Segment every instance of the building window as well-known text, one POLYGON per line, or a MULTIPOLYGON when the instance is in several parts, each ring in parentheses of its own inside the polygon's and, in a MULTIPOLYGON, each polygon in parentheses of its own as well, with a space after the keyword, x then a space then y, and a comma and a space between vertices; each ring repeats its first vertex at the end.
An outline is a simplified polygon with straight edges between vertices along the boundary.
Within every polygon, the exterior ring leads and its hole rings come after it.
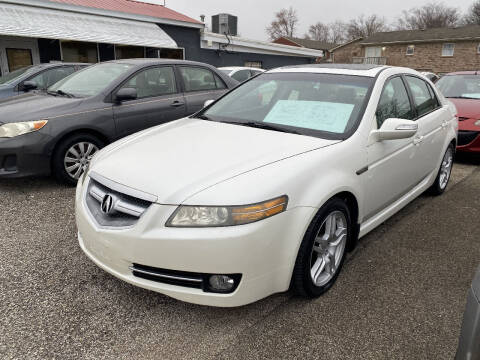
POLYGON ((183 60, 184 58, 184 49, 176 49, 162 48, 160 51, 160 58, 173 59, 178 59, 183 60))
POLYGON ((261 69, 263 64, 262 63, 261 61, 246 61, 244 65, 246 67, 256 68, 260 68, 261 69))
POLYGON ((480 54, 480 44, 478 44, 477 47, 477 54, 480 54))
POLYGON ((30 49, 7 48, 6 51, 9 71, 11 72, 24 67, 28 66, 33 65, 32 53, 30 49))
POLYGON ((455 45, 454 43, 444 43, 442 49, 442 56, 446 57, 450 57, 454 55, 454 51, 455 45))
POLYGON ((406 55, 414 55, 415 46, 413 45, 408 45, 406 51, 406 55))
POLYGON ((92 63, 96 63, 98 60, 98 51, 96 43, 83 42, 71 41, 61 41, 61 46, 63 61, 68 62, 92 63))
POLYGON ((135 46, 123 45, 115 45, 115 53, 116 59, 125 59, 140 58, 144 58, 145 56, 145 51, 144 47, 135 46))

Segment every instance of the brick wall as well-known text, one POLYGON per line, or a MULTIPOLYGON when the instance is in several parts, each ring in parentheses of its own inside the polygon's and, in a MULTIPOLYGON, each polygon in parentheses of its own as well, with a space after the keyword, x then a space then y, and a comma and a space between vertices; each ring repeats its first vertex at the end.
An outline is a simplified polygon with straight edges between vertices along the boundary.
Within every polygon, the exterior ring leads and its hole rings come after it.
POLYGON ((359 41, 355 42, 353 42, 342 47, 338 49, 333 52, 333 61, 336 63, 352 63, 352 58, 355 57, 359 57, 364 56, 364 53, 362 47, 359 43, 359 41))
POLYGON ((463 41, 455 43, 454 55, 450 57, 442 57, 442 51, 443 43, 437 43, 415 44, 415 50, 413 55, 406 55, 407 44, 399 45, 386 45, 382 55, 387 57, 387 64, 389 65, 410 67, 419 70, 431 71, 437 73, 445 73, 464 70, 475 70, 480 69, 480 54, 477 54, 478 41, 463 41))

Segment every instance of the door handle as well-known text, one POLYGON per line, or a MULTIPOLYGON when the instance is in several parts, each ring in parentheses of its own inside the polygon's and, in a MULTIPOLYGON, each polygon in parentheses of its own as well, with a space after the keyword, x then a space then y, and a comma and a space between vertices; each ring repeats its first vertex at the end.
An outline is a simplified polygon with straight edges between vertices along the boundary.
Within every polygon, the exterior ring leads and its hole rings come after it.
POLYGON ((448 127, 448 121, 444 121, 441 125, 442 128, 444 129, 448 127))
POLYGON ((414 146, 415 145, 418 145, 423 142, 424 138, 424 136, 417 136, 419 137, 415 137, 413 141, 414 146))
POLYGON ((173 107, 179 107, 185 105, 185 103, 179 101, 175 101, 170 105, 173 107))

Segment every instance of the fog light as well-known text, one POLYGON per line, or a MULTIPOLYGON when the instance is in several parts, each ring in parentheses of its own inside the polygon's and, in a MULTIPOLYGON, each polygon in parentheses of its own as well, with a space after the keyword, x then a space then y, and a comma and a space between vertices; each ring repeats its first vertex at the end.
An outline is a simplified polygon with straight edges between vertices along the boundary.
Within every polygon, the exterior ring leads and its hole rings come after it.
POLYGON ((213 291, 225 292, 229 291, 233 289, 235 285, 235 280, 232 278, 228 276, 224 275, 211 275, 209 279, 209 283, 213 291))

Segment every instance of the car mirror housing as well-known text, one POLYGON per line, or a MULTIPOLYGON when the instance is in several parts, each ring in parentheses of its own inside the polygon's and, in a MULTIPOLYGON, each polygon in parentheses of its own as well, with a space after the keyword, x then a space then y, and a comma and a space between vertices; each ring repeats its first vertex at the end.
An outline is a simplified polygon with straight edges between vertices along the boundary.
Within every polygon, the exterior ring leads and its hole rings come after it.
POLYGON ((409 138, 414 136, 417 132, 418 128, 418 124, 414 121, 410 120, 394 118, 389 118, 384 121, 380 129, 372 131, 371 136, 377 141, 393 140, 409 138))
POLYGON ((38 88, 38 86, 35 82, 31 81, 25 81, 20 87, 21 90, 26 92, 32 90, 34 90, 38 88))
POLYGON ((134 100, 138 98, 137 90, 134 88, 121 88, 116 94, 115 99, 118 103, 119 102, 130 100, 134 100))

